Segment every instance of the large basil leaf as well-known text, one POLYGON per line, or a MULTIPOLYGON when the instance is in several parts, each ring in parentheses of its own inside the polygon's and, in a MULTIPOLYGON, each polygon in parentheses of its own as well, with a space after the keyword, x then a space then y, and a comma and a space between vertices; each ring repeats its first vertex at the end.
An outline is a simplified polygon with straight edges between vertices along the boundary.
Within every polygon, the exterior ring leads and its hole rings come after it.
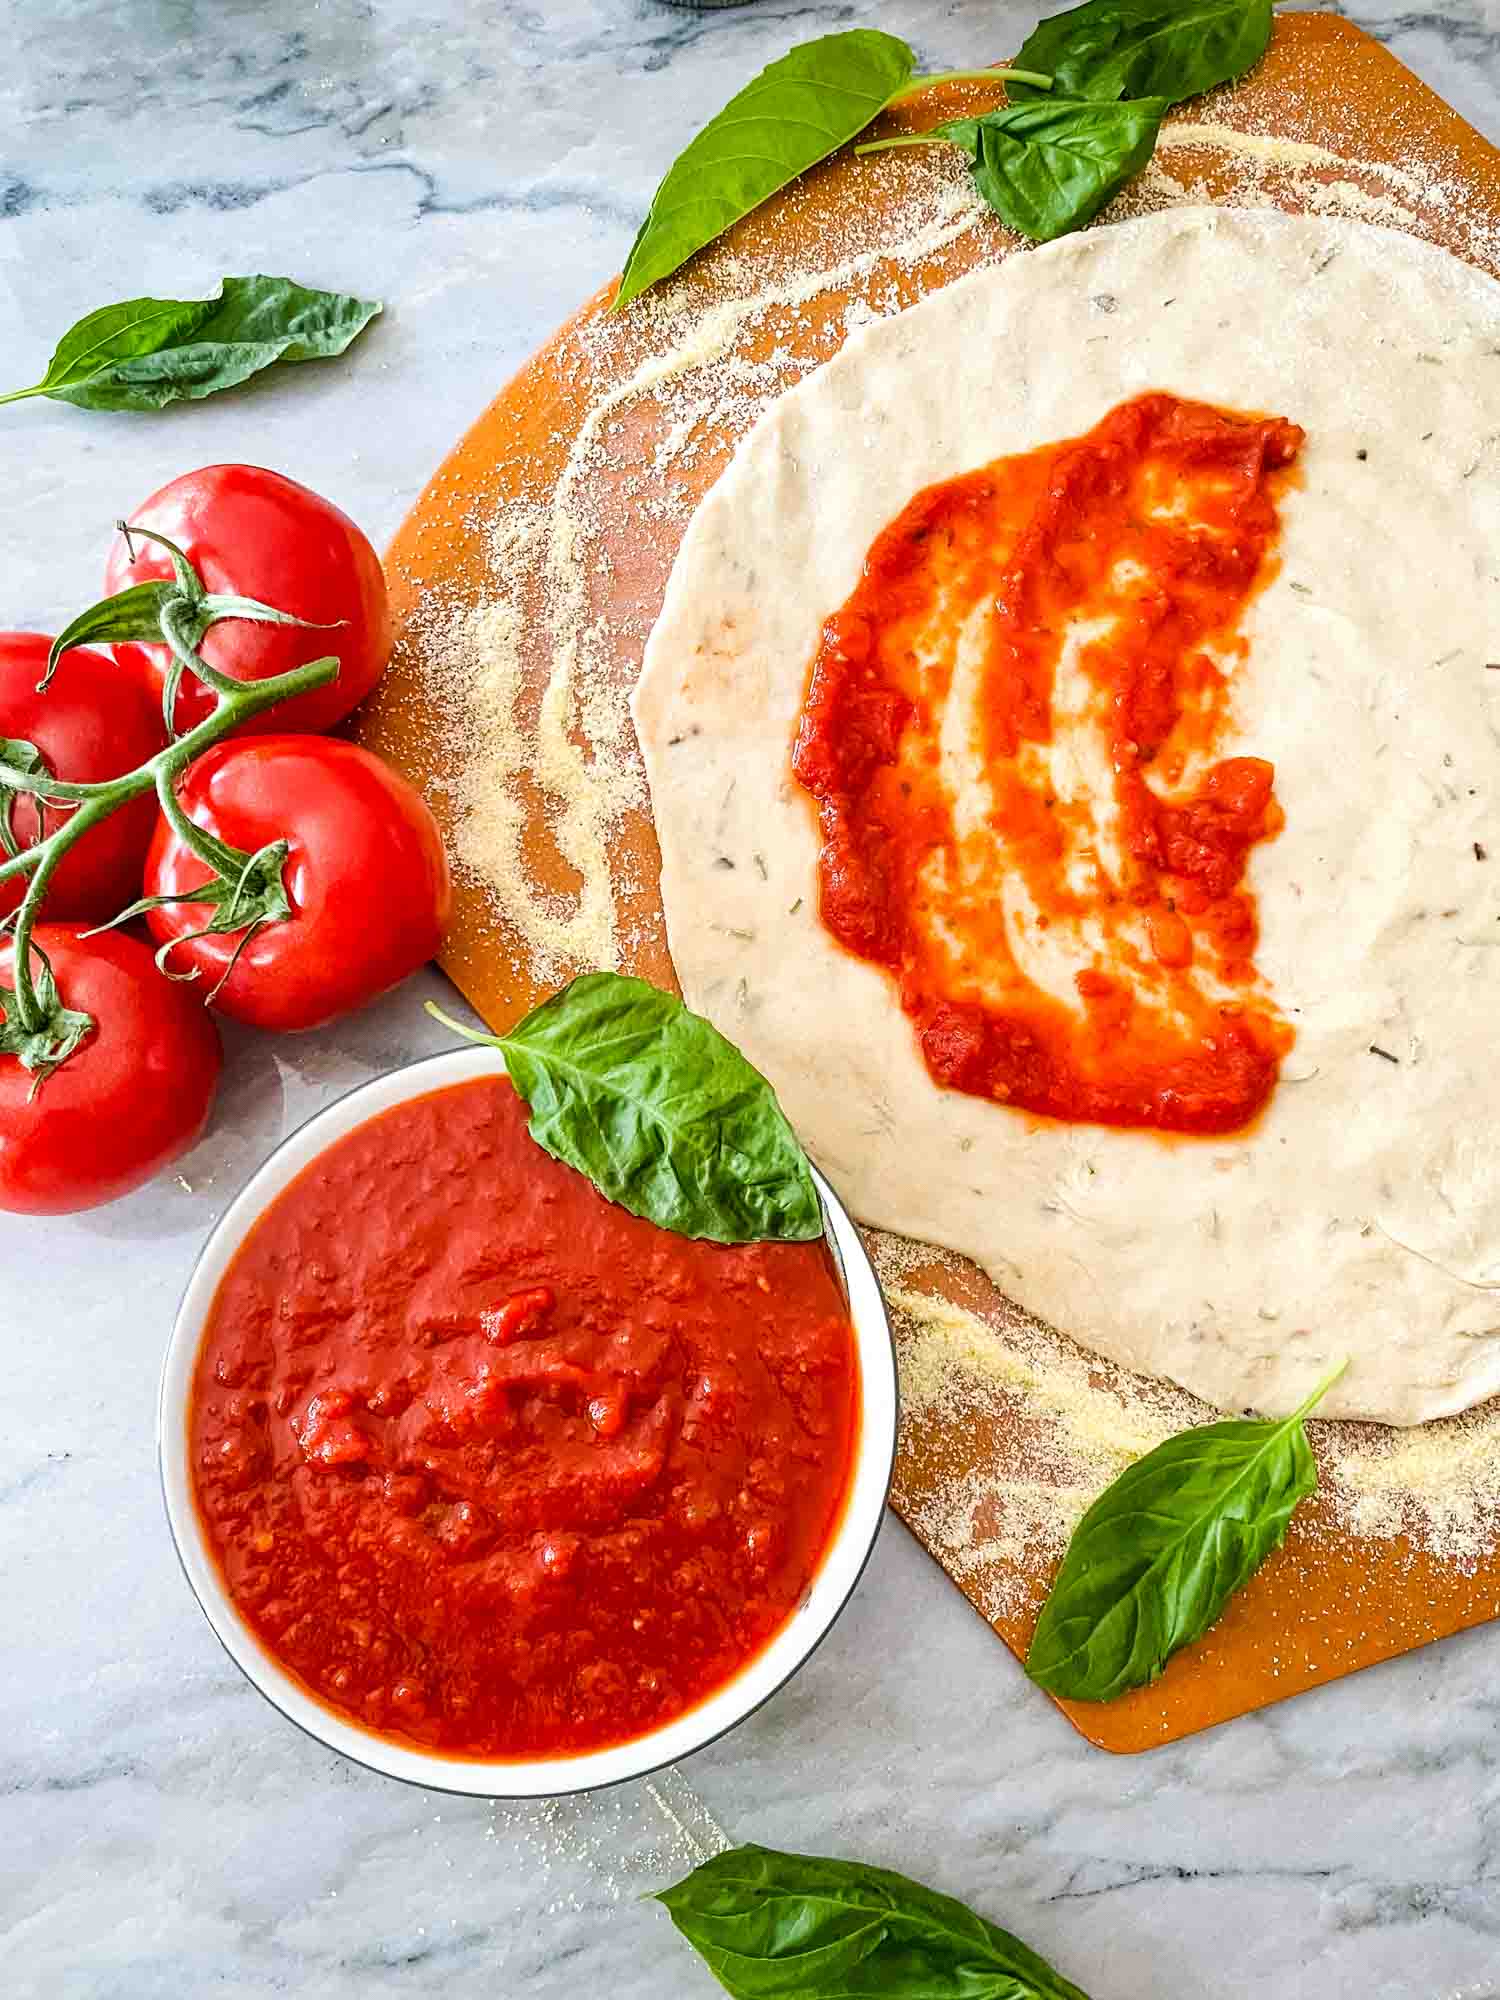
POLYGON ((895 1872, 854 1862, 797 1855, 747 1844, 716 1856, 659 1896, 676 1926, 735 2000, 877 2000, 1088 2000, 1085 1995, 1021 1942, 956 1901, 895 1872))
POLYGON ((380 303, 309 289, 282 278, 251 276, 223 278, 218 297, 200 301, 138 299, 100 309, 81 320, 59 342, 45 376, 36 384, 0 397, 4 403, 41 395, 95 410, 155 410, 179 399, 199 399, 240 383, 274 363, 326 358, 341 354, 381 309, 380 303))
MULTIPOLYGON (((1023 45, 1017 66, 1052 74, 1057 94, 1096 100, 1161 96, 1174 103, 1243 74, 1264 54, 1272 29, 1272 0, 1088 0, 1086 4, 1042 21, 1023 45)), ((1013 100, 1033 95, 1027 84, 1018 83, 1007 90, 1013 100)))
POLYGON ((931 137, 953 141, 969 155, 976 186, 992 208, 1015 229, 1034 240, 1048 241, 1085 225, 1151 157, 1167 102, 1162 97, 1116 103, 1050 98, 1007 105, 980 118, 954 121, 935 127, 931 137))
POLYGON ((1198 1427, 1164 1442, 1118 1477, 1080 1520, 1043 1610, 1026 1659, 1027 1675, 1056 1696, 1101 1702, 1157 1679, 1173 1652, 1201 1637, 1270 1552, 1282 1544, 1294 1508, 1316 1488, 1317 1475, 1303 1420, 1343 1370, 1338 1370, 1294 1413, 1281 1421, 1231 1420, 1198 1427))
POLYGON ((690 142, 663 179, 627 258, 613 308, 618 308, 679 267, 692 255, 803 172, 822 160, 868 125, 913 76, 914 54, 903 40, 873 29, 856 29, 803 43, 762 71, 690 142))
POLYGON ((502 1036, 475 1034, 429 1005, 428 1011, 459 1032, 500 1049, 513 1085, 531 1109, 530 1134, 548 1153, 585 1173, 610 1200, 678 1234, 728 1243, 817 1239, 823 1232, 821 1207, 805 1156, 767 1081, 710 1023, 647 981, 611 973, 581 975, 502 1036))

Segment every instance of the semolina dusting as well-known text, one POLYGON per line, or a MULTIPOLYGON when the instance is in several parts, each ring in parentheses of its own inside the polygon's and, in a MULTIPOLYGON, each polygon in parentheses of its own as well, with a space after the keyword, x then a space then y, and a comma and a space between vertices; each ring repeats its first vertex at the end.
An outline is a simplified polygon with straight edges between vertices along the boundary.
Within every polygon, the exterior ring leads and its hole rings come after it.
MULTIPOLYGON (((453 857, 462 879, 485 896, 514 960, 542 985, 590 967, 629 967, 661 939, 653 875, 626 834, 645 823, 649 803, 626 704, 682 526, 740 439, 775 397, 831 355, 854 328, 901 309, 917 295, 919 266, 953 278, 1022 247, 975 195, 957 153, 923 148, 867 160, 871 202, 821 230, 818 267, 781 262, 754 220, 696 262, 694 284, 667 283, 617 318, 587 312, 562 335, 555 363, 578 422, 561 425, 547 466, 498 466, 501 497, 479 515, 488 574, 477 598, 432 593, 407 638, 428 702, 440 718, 438 789, 446 794, 453 857)), ((1113 1368, 1011 1308, 979 1314, 932 1291, 932 1251, 888 1236, 871 1238, 898 1337, 906 1449, 898 1461, 895 1499, 920 1536, 993 1618, 1017 1608, 1032 1574, 1060 1554, 1080 1514, 1125 1465, 1173 1432, 1214 1414, 1184 1391, 1113 1368), (968 1466, 918 1489, 912 1441, 1004 1416, 1013 1445, 978 1479, 968 1466)), ((1152 164, 1106 213, 1106 221, 1207 199, 1332 213, 1442 237, 1475 262, 1500 265, 1496 232, 1416 149, 1402 166, 1347 159, 1319 144, 1319 107, 1292 105, 1292 131, 1236 130, 1243 117, 1231 88, 1193 118, 1168 122, 1152 164)), ((1364 1424, 1314 1424, 1324 1494, 1341 1531, 1382 1543, 1400 1536, 1469 1570, 1494 1546, 1500 1523, 1500 1406, 1400 1432, 1364 1424)))

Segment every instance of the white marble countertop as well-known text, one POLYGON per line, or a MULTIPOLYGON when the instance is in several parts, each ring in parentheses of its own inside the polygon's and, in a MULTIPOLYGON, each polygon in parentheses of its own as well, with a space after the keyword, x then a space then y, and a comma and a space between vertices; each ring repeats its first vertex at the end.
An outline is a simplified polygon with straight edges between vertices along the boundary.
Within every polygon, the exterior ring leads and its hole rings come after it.
MULTIPOLYGON (((5 1393, 0 1406, 0 1987, 15 2000, 182 2000, 202 1994, 361 2000, 380 1994, 514 2000, 692 2000, 717 1990, 642 1892, 684 1872, 715 1821, 733 1837, 859 1856, 915 1872, 1019 1932, 1100 2000, 1495 2000, 1500 1994, 1500 1626, 1492 1626, 1143 1759, 1115 1760, 1085 1747, 892 1518, 854 1605, 803 1674, 743 1729, 656 1785, 535 1809, 442 1799, 363 1773, 300 1737, 257 1698, 221 1654, 177 1571, 157 1497, 152 1407, 163 1340, 192 1258, 228 1196, 281 1134, 351 1083, 439 1044, 419 1005, 434 976, 342 1027, 295 1043, 235 1035, 215 1129, 173 1178, 111 1208, 47 1225, 0 1216, 5 1393)), ((791 40, 863 20, 909 35, 932 68, 993 60, 1019 41, 1035 11, 1017 0, 765 0, 741 13, 680 13, 650 0, 51 0, 10 4, 0 85, 0 345, 7 388, 35 378, 56 334, 87 308, 136 293, 206 293, 223 271, 267 270, 386 299, 392 309, 346 364, 149 420, 84 414, 38 401, 4 411, 5 624, 51 628, 95 595, 111 521, 176 472, 223 457, 271 463, 337 498, 382 542, 452 441, 524 356, 619 262, 660 170, 708 112, 791 40)), ((1491 0, 1358 0, 1348 8, 1485 131, 1500 134, 1500 5, 1491 0)))

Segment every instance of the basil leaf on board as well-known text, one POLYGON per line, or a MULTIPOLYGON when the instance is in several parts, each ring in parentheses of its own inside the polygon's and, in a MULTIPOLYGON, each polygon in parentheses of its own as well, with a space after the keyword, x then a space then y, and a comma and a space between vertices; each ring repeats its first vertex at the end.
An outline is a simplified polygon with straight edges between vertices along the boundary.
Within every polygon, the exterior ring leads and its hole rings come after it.
POLYGON ((906 42, 875 29, 854 29, 801 44, 763 70, 687 146, 662 180, 627 258, 612 310, 617 310, 671 272, 773 194, 864 129, 912 77, 916 60, 906 42))
POLYGON ((531 1109, 530 1134, 548 1153, 583 1172, 609 1200, 678 1234, 726 1243, 816 1239, 823 1235, 822 1209, 806 1158, 768 1082, 708 1021, 688 1010, 680 1000, 638 978, 603 972, 578 977, 501 1036, 466 1030, 428 1002, 428 1011, 461 1034, 499 1048, 514 1087, 531 1109))
POLYGON ((1150 160, 1167 103, 1163 97, 1118 103, 1052 98, 1007 105, 980 118, 953 121, 935 128, 929 137, 953 141, 969 155, 975 184, 989 205, 1011 226, 1036 241, 1048 241, 1082 227, 1150 160))
POLYGON ((381 310, 380 303, 309 289, 282 278, 253 276, 223 278, 218 297, 200 301, 138 299, 100 309, 81 320, 60 340, 42 381, 0 397, 0 404, 41 395, 89 409, 142 411, 158 409, 176 400, 202 398, 238 384, 275 363, 327 358, 341 354, 381 310))
MULTIPOLYGON (((1173 104, 1243 74, 1263 56, 1272 32, 1272 0, 1087 0, 1087 4, 1041 21, 1016 57, 1018 66, 1051 74, 1058 94, 1096 100, 1161 96, 1173 104)), ((1028 86, 1021 82, 1007 92, 1013 101, 1033 95, 1028 86)))
POLYGON ((1018 1940, 954 1900, 895 1872, 855 1862, 796 1855, 747 1844, 715 1856, 656 1897, 733 2000, 876 2000, 1087 2000, 1087 1996, 1018 1940))
POLYGON ((1317 1472, 1304 1427, 1305 1418, 1344 1370, 1341 1364, 1292 1415, 1280 1420, 1229 1420, 1198 1427, 1167 1440, 1127 1469, 1091 1506, 1074 1532, 1026 1656, 1026 1673, 1049 1692, 1066 1699, 1104 1701, 1158 1678, 1171 1654, 1202 1636, 1266 1557, 1283 1542, 1295 1506, 1316 1489, 1317 1472))

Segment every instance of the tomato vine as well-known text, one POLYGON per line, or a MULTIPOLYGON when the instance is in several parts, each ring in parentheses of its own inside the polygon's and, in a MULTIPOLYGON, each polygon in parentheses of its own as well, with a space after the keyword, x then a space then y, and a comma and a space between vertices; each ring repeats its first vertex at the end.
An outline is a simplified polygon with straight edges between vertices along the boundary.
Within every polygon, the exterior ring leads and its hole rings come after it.
MULTIPOLYGON (((49 834, 0 858, 0 880, 29 877, 22 902, 0 925, 14 931, 13 987, 0 986, 0 1053, 14 1055, 40 1081, 73 1053, 94 1022, 64 1004, 44 954, 32 939, 50 883, 65 854, 97 824, 134 798, 152 790, 174 831, 212 871, 213 880, 192 892, 194 902, 214 906, 210 929, 252 931, 291 912, 281 875, 288 844, 279 839, 248 855, 222 842, 191 819, 177 799, 177 784, 195 757, 268 707, 324 686, 339 673, 338 656, 327 655, 273 678, 241 682, 211 666, 197 649, 211 626, 228 618, 306 627, 310 622, 249 598, 208 592, 186 554, 163 535, 120 523, 120 533, 154 541, 169 552, 175 580, 137 585, 88 609, 54 641, 39 692, 45 688, 63 654, 76 644, 146 639, 166 642, 173 660, 162 695, 169 740, 163 749, 129 772, 99 782, 69 782, 53 776, 39 756, 18 755, 28 745, 0 745, 0 797, 8 802, 23 792, 34 796, 39 812, 47 806, 74 808, 49 834), (213 693, 216 705, 207 717, 178 736, 171 732, 176 695, 184 673, 191 673, 213 693)), ((145 898, 111 920, 120 923, 151 905, 145 898)))

